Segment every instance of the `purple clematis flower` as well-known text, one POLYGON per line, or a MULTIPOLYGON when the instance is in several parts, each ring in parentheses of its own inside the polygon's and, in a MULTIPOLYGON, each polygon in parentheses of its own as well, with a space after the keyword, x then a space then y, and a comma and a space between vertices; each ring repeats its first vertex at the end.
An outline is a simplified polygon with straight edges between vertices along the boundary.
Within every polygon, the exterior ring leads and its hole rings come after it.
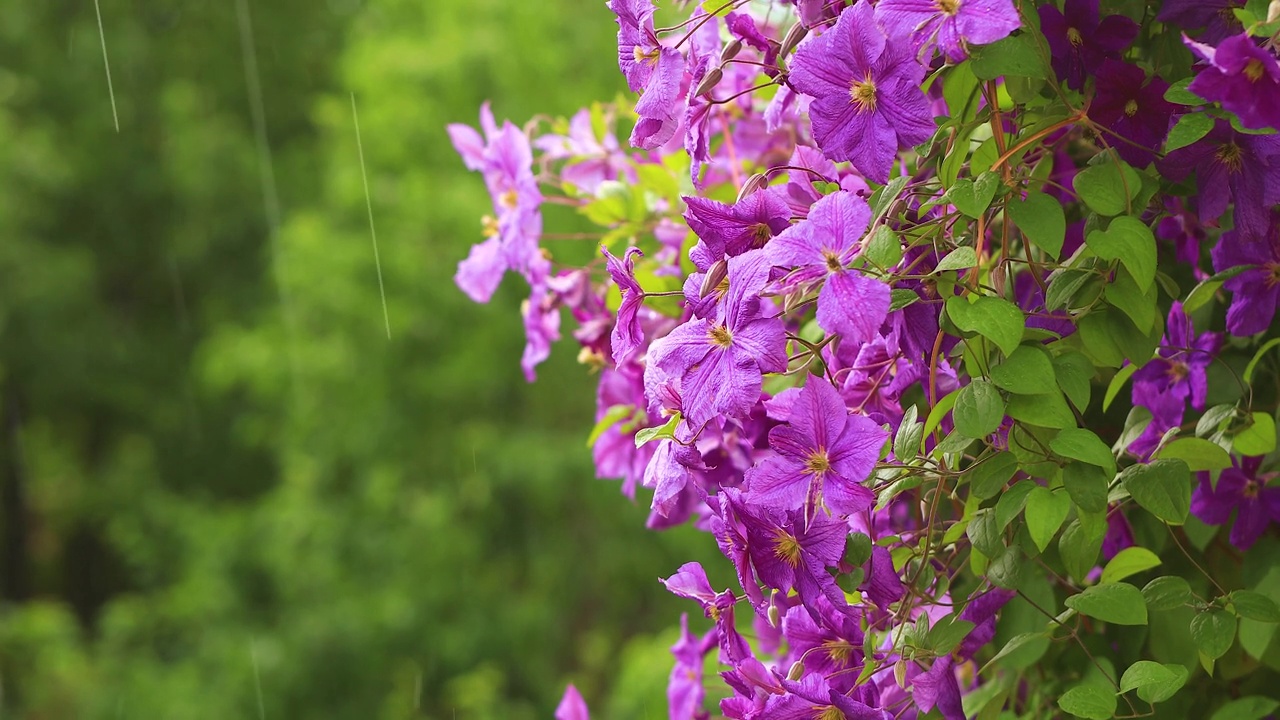
POLYGON ((1263 332, 1269 327, 1280 304, 1280 226, 1273 221, 1264 240, 1244 240, 1239 232, 1226 232, 1211 252, 1214 268, 1218 272, 1241 266, 1253 266, 1224 283, 1224 287, 1233 293, 1232 303, 1227 314, 1227 328, 1233 335, 1248 336, 1263 332))
POLYGON ((1200 472, 1199 483, 1192 494, 1191 511, 1195 516, 1210 525, 1220 525, 1226 523, 1232 511, 1236 510, 1236 519, 1229 536, 1230 543, 1241 550, 1248 550, 1266 530, 1270 523, 1280 522, 1280 486, 1267 484, 1278 475, 1274 472, 1259 474, 1262 457, 1233 458, 1233 467, 1222 471, 1215 487, 1210 480, 1209 473, 1200 472))
POLYGON ((1203 409, 1207 390, 1207 371, 1221 343, 1221 336, 1217 333, 1208 332, 1196 335, 1191 319, 1183 310, 1181 302, 1175 301, 1168 315, 1165 336, 1157 356, 1136 372, 1134 376, 1133 401, 1154 411, 1161 404, 1155 399, 1168 396, 1184 407, 1189 398, 1194 408, 1203 409))
POLYGON ((688 630, 688 614, 681 614, 681 638, 672 646, 671 651, 676 660, 669 677, 667 690, 670 720, 693 720, 707 717, 702 708, 706 688, 702 685, 704 657, 715 644, 716 631, 709 632, 704 638, 699 638, 688 630))
POLYGON ((860 589, 878 608, 887 609, 891 604, 901 601, 905 593, 904 585, 894 567, 890 551, 886 548, 877 545, 872 547, 871 555, 867 562, 865 579, 860 589))
POLYGON ((1224 120, 1219 120, 1205 137, 1189 146, 1172 151, 1157 165, 1162 173, 1178 183, 1194 170, 1197 176, 1199 216, 1202 222, 1209 223, 1218 220, 1225 212, 1229 203, 1234 203, 1234 226, 1247 240, 1266 238, 1270 217, 1269 209, 1280 199, 1280 135, 1255 135, 1237 132, 1224 120))
POLYGON ((753 502, 786 509, 799 508, 807 503, 824 504, 837 514, 848 515, 865 510, 875 504, 875 494, 861 484, 870 474, 879 458, 879 453, 888 433, 868 417, 849 414, 840 395, 830 383, 818 376, 811 376, 795 401, 789 424, 776 427, 769 434, 770 445, 778 454, 762 462, 747 473, 747 488, 753 502))
MULTIPOLYGON (((628 418, 611 426, 599 435, 592 446, 592 454, 598 478, 622 478, 622 494, 634 500, 636 486, 646 475, 646 471, 655 452, 654 444, 647 444, 637 447, 634 440, 635 423, 628 418)), ((636 364, 627 364, 613 368, 606 367, 601 371, 597 394, 596 421, 600 421, 616 407, 630 407, 637 417, 656 423, 654 417, 643 412, 645 404, 641 369, 636 364)))
POLYGON ((862 662, 864 637, 860 616, 832 612, 819 623, 800 606, 789 608, 782 620, 782 628, 792 654, 799 657, 806 672, 815 673, 828 677, 838 672, 846 674, 862 662))
POLYGON ((1169 85, 1157 76, 1148 77, 1145 71, 1135 65, 1108 59, 1103 64, 1098 75, 1094 100, 1089 109, 1089 117, 1125 140, 1107 139, 1125 161, 1138 168, 1146 167, 1154 158, 1154 150, 1162 146, 1169 130, 1169 121, 1176 107, 1163 98, 1169 85))
POLYGON ((485 134, 483 138, 471 127, 452 123, 447 129, 453 143, 468 168, 482 173, 492 199, 496 218, 485 217, 484 232, 489 239, 472 247, 468 257, 460 263, 454 281, 474 301, 484 303, 489 301, 507 270, 517 270, 532 286, 542 284, 550 273, 550 265, 537 246, 543 226, 540 209, 542 198, 532 171, 533 156, 528 137, 508 120, 499 130, 487 103, 481 107, 481 126, 485 134))
POLYGON ((765 189, 748 195, 732 205, 700 197, 684 197, 687 207, 684 217, 701 242, 690 251, 690 257, 698 268, 704 272, 716 261, 726 257, 734 257, 755 249, 763 248, 770 240, 790 227, 791 210, 776 189, 765 189))
POLYGON ((522 305, 523 322, 526 335, 526 344, 522 356, 521 365, 528 382, 533 382, 536 378, 535 367, 549 357, 551 344, 560 338, 559 330, 561 318, 559 305, 557 297, 543 286, 539 285, 532 288, 530 297, 522 305))
POLYGON ((651 0, 609 0, 608 7, 615 13, 618 26, 618 50, 619 66, 631 90, 642 94, 635 107, 636 112, 640 117, 632 136, 632 144, 647 149, 659 147, 673 136, 676 128, 685 70, 685 59, 678 49, 662 45, 654 29, 653 18, 655 8, 651 0))
POLYGON ((1051 3, 1039 4, 1041 28, 1050 47, 1053 71, 1072 89, 1081 91, 1087 78, 1096 73, 1106 58, 1119 59, 1122 51, 1136 38, 1139 28, 1135 21, 1120 15, 1110 15, 1100 20, 1099 0, 1067 0, 1062 12, 1051 3))
POLYGON ((936 707, 945 720, 965 720, 962 704, 961 689, 956 677, 955 665, 968 661, 994 637, 996 628, 996 614, 1014 595, 1013 591, 993 590, 970 601, 959 616, 958 621, 972 622, 974 626, 952 653, 936 658, 929 671, 914 678, 913 685, 913 697, 921 711, 928 712, 936 707))
POLYGON ((784 679, 780 681, 788 693, 770 697, 761 713, 756 716, 757 720, 802 720, 836 718, 847 720, 890 720, 893 716, 883 709, 875 708, 838 692, 830 686, 826 678, 811 672, 796 682, 784 679))
POLYGON ((714 621, 723 657, 728 663, 736 663, 751 655, 750 648, 735 627, 734 610, 737 600, 731 589, 716 593, 712 588, 701 563, 691 562, 680 567, 678 571, 669 578, 661 580, 668 590, 677 596, 695 600, 700 604, 706 616, 714 621))
POLYGON ((876 6, 875 18, 891 38, 905 38, 909 36, 916 47, 922 50, 935 44, 948 60, 954 63, 967 59, 967 44, 989 44, 1006 37, 1021 25, 1019 16, 1011 0, 882 0, 876 6))
POLYGON ((680 379, 686 418, 693 427, 699 427, 718 415, 745 417, 759 400, 764 372, 784 372, 787 364, 786 342, 782 321, 766 313, 758 295, 767 277, 768 266, 758 252, 729 259, 727 272, 728 286, 721 307, 713 319, 691 319, 652 344, 649 353, 649 367, 680 379))
POLYGON ((1274 54, 1262 48, 1246 33, 1226 38, 1216 47, 1191 40, 1184 35, 1183 40, 1187 47, 1205 63, 1187 89, 1210 101, 1219 102, 1223 108, 1236 114, 1244 127, 1254 129, 1280 126, 1280 64, 1274 54))
POLYGON ((788 289, 819 279, 823 284, 818 298, 817 321, 826 332, 841 334, 843 341, 859 346, 876 337, 889 312, 890 290, 888 285, 846 267, 861 251, 860 241, 870 219, 870 209, 864 199, 852 193, 840 191, 822 198, 811 209, 807 219, 783 231, 765 250, 772 265, 794 269, 784 282, 788 289))
POLYGON ((792 63, 789 81, 797 91, 815 98, 809 109, 814 137, 822 152, 834 162, 848 161, 870 180, 886 183, 899 149, 923 143, 937 128, 921 88, 924 70, 904 43, 890 43, 874 21, 872 4, 864 1, 842 11, 835 26, 820 35, 811 35, 800 44, 792 63))
POLYGON ((622 298, 613 330, 611 334, 612 355, 615 363, 620 365, 627 359, 642 345, 644 337, 641 327, 638 312, 644 301, 644 291, 635 279, 634 264, 634 257, 638 255, 643 256, 643 252, 634 246, 627 249, 622 259, 615 257, 602 245, 601 251, 605 258, 609 275, 619 288, 622 298))
POLYGON ((1242 8, 1245 4, 1243 0, 1163 0, 1156 18, 1159 22, 1175 25, 1185 29, 1205 29, 1200 39, 1212 43, 1217 42, 1241 30, 1241 24, 1232 11, 1237 8, 1242 8))

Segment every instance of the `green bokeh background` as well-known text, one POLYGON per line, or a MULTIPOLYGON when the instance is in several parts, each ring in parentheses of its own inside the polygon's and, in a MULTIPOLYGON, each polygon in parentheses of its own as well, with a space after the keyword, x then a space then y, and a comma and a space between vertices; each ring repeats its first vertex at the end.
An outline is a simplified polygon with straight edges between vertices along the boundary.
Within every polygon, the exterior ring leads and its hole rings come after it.
POLYGON ((564 114, 623 89, 613 58, 613 21, 603 2, 479 0, 99 0, 120 128, 114 127, 94 4, 85 0, 45 0, 0 6, 0 718, 548 718, 566 682, 576 682, 600 718, 662 718, 674 623, 686 606, 655 582, 686 560, 713 557, 714 545, 694 531, 645 532, 646 499, 629 505, 613 482, 596 481, 584 439, 594 410, 592 379, 569 342, 557 347, 535 386, 526 385, 517 364, 524 339, 517 310, 525 289, 512 277, 488 306, 471 305, 450 279, 490 206, 480 177, 465 171, 443 133, 446 122, 476 123, 478 105, 491 98, 499 119, 564 114), (274 180, 274 205, 257 143, 243 34, 251 24, 274 180), (355 93, 392 336, 386 337, 351 105, 355 93))

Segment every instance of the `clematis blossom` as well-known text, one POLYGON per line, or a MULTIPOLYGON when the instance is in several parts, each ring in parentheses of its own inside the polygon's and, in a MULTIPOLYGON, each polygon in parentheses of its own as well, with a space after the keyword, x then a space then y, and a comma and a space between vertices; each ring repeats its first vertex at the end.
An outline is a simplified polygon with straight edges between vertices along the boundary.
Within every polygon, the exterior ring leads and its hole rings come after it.
POLYGON ((1219 102, 1224 109, 1236 114, 1244 127, 1254 129, 1280 127, 1280 63, 1272 52, 1261 47, 1246 33, 1225 38, 1217 47, 1194 41, 1184 35, 1183 42, 1201 60, 1205 62, 1187 89, 1209 101, 1219 102))
POLYGON ((1247 266, 1243 272, 1225 281, 1224 287, 1234 295, 1227 313, 1227 328, 1235 336, 1249 336, 1265 331, 1271 324, 1280 303, 1280 226, 1273 220, 1264 240, 1245 240, 1239 232, 1224 233, 1211 253, 1215 271, 1221 272, 1233 268, 1247 266))
POLYGON ((633 131, 632 144, 647 149, 653 149, 662 145, 675 134, 686 62, 679 50, 662 44, 655 31, 653 21, 655 8, 651 0, 609 0, 608 7, 614 12, 618 26, 618 58, 619 66, 631 90, 642 94, 634 109, 641 119, 633 131))
POLYGON ((992 43, 1005 37, 1020 27, 1021 23, 1016 10, 1011 0, 882 0, 876 5, 875 18, 893 40, 910 37, 914 45, 922 50, 935 45, 954 64, 967 58, 967 45, 992 43))
POLYGON ((871 181, 886 183, 899 149, 915 146, 930 138, 936 127, 927 101, 920 87, 925 71, 906 44, 889 41, 874 20, 871 2, 861 2, 841 12, 834 27, 819 35, 810 35, 800 44, 791 65, 789 80, 796 91, 814 97, 809 109, 814 138, 825 155, 834 162, 848 161, 871 181))
POLYGON ((1232 457, 1233 466, 1222 471, 1215 486, 1206 472, 1199 473, 1199 483, 1192 494, 1191 513, 1209 525, 1220 525, 1226 523, 1234 510, 1236 518, 1229 535, 1230 543, 1240 550, 1248 550, 1266 530, 1271 523, 1280 522, 1280 486, 1269 484, 1278 473, 1260 473, 1262 457, 1237 458, 1232 457))
POLYGON ((1089 77, 1095 75, 1106 58, 1118 60, 1122 51, 1136 38, 1140 27, 1133 20, 1121 15, 1110 15, 1100 18, 1099 0, 1067 0, 1061 12, 1052 2, 1039 4, 1041 28, 1050 47, 1052 68, 1059 77, 1064 79, 1068 87, 1080 91, 1089 77))
POLYGON ((612 280, 618 285, 622 298, 611 336, 612 356, 615 363, 620 365, 626 360, 642 345, 644 337, 638 313, 643 304, 645 294, 635 277, 634 262, 635 255, 644 256, 638 247, 629 247, 621 260, 610 253, 603 245, 601 251, 605 258, 607 270, 612 280))

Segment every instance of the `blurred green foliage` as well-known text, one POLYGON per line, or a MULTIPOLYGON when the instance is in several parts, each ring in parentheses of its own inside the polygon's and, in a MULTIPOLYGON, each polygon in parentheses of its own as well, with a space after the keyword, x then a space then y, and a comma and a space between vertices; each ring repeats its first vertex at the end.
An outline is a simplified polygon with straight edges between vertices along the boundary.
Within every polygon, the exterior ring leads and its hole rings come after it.
POLYGON ((693 531, 652 534, 642 528, 646 512, 619 497, 616 483, 595 481, 584 439, 592 414, 592 380, 563 345, 528 387, 517 368, 523 337, 517 310, 524 288, 511 278, 490 306, 472 306, 450 280, 489 206, 480 177, 466 173, 443 134, 446 122, 476 123, 478 104, 492 97, 496 115, 521 123, 539 111, 563 115, 619 89, 610 16, 602 3, 396 0, 278 0, 249 3, 281 224, 271 233, 253 120, 238 1, 100 0, 120 127, 115 131, 92 4, 51 0, 0 8, 0 676, 0 716, 40 718, 524 718, 547 717, 569 679, 609 718, 662 717, 672 624, 685 608, 655 582, 686 560, 714 554, 714 545, 693 531), (386 338, 351 109, 351 94, 358 105, 391 332, 386 338))

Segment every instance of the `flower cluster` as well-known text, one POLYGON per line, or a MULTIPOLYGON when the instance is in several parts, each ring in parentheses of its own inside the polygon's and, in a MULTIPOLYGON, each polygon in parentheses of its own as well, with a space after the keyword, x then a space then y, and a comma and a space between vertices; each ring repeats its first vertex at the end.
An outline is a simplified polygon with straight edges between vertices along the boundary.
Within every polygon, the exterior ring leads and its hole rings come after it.
MULTIPOLYGON (((507 269, 521 273, 533 291, 524 306, 527 375, 547 355, 567 312, 583 364, 600 375, 592 450, 599 476, 651 491, 649 527, 691 524, 709 533, 737 575, 736 587, 714 587, 701 564, 688 563, 661 581, 671 593, 695 602, 711 623, 700 636, 683 617, 669 686, 670 718, 827 719, 1053 715, 1133 716, 1157 702, 1198 718, 1219 707, 1238 668, 1280 670, 1267 640, 1235 639, 1237 623, 1276 633, 1280 554, 1275 412, 1280 403, 1276 318, 1280 284, 1280 66, 1273 42, 1280 23, 1229 3, 1126 3, 1124 15, 1093 0, 1029 3, 1006 0, 730 0, 681 15, 646 0, 609 0, 617 23, 618 66, 637 99, 633 108, 598 104, 550 127, 497 125, 485 106, 481 132, 450 125, 452 140, 468 166, 482 173, 495 205, 485 235, 458 268, 457 284, 479 302, 489 301, 507 269), (543 202, 573 206, 598 232, 542 233, 543 202), (563 263, 546 244, 586 237, 602 246, 584 266, 563 263), (714 652, 723 685, 710 694, 703 667, 714 652), (1123 631, 1160 621, 1161 639, 1123 631), (618 122, 630 123, 629 149, 613 135, 618 122), (1111 646, 1127 670, 1096 654, 1111 646)), ((571 685, 555 717, 587 718, 586 702, 571 685)))

